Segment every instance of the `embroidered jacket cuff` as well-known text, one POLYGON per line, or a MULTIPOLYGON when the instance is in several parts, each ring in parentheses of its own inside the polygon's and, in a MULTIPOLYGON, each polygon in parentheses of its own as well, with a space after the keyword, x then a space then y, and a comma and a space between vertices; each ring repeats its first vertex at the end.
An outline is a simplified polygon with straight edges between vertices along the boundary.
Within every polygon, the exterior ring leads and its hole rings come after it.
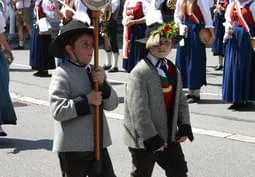
POLYGON ((194 136, 193 135, 191 126, 187 124, 184 124, 180 126, 176 136, 176 140, 177 139, 183 136, 187 136, 191 142, 192 141, 194 140, 194 136))
POLYGON ((78 115, 78 116, 82 116, 90 114, 90 106, 89 106, 87 97, 84 95, 83 94, 82 99, 76 101, 75 99, 74 103, 75 101, 75 108, 78 115))
POLYGON ((103 93, 102 97, 103 95, 103 99, 106 99, 110 97, 111 93, 111 88, 107 83, 105 80, 101 87, 103 93))
POLYGON ((147 150, 151 152, 153 152, 160 148, 164 143, 164 140, 158 135, 155 136, 146 140, 144 140, 144 145, 147 150))

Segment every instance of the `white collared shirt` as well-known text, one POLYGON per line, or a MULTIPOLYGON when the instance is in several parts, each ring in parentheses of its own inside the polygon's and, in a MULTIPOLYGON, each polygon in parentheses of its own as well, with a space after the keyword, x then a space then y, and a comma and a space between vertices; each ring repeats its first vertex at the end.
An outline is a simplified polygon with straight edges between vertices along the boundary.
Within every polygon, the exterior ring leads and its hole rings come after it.
POLYGON ((148 53, 147 57, 149 60, 153 65, 153 66, 157 66, 156 65, 158 61, 158 59, 152 55, 150 54, 152 53, 148 53))

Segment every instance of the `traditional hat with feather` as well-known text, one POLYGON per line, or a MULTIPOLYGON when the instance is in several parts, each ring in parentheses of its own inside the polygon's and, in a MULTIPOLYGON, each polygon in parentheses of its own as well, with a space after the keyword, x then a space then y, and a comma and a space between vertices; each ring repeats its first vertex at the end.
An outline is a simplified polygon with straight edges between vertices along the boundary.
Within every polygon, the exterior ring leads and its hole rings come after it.
POLYGON ((173 21, 168 23, 163 23, 162 18, 161 11, 159 15, 158 9, 153 11, 149 12, 150 16, 147 16, 146 19, 147 28, 145 38, 140 39, 136 40, 136 43, 140 45, 145 45, 146 49, 148 49, 154 46, 156 46, 160 44, 160 40, 163 39, 170 39, 174 41, 174 43, 176 43, 180 41, 184 36, 179 35, 179 29, 178 29, 173 21))

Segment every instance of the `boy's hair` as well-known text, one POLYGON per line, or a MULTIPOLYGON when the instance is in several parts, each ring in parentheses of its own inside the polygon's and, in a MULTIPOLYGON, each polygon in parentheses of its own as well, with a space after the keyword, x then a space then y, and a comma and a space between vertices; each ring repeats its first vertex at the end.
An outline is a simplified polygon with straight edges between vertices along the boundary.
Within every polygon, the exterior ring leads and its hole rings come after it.
MULTIPOLYGON (((87 34, 92 36, 94 36, 89 33, 83 32, 79 32, 77 33, 76 33, 71 36, 65 41, 64 42, 64 46, 69 45, 73 47, 74 47, 74 44, 82 35, 87 34)), ((64 49, 64 56, 66 57, 70 57, 69 53, 64 49)))

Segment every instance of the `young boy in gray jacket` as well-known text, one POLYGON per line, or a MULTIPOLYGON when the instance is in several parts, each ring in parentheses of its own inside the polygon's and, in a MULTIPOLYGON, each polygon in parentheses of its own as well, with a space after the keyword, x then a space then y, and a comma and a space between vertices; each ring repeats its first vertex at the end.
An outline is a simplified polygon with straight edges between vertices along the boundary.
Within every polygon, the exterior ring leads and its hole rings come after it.
POLYGON ((180 143, 184 142, 188 138, 192 141, 193 135, 190 123, 189 111, 187 101, 182 89, 182 83, 180 74, 178 70, 172 62, 166 58, 169 54, 173 45, 182 38, 178 34, 178 30, 173 23, 165 24, 155 23, 148 27, 147 38, 139 40, 140 45, 144 45, 148 51, 148 55, 135 66, 131 72, 126 86, 125 109, 124 121, 125 135, 125 142, 131 154, 133 169, 131 173, 131 177, 151 177, 155 162, 164 170, 167 177, 186 177, 188 169, 180 143))
POLYGON ((54 120, 54 134, 53 151, 58 152, 63 177, 76 177, 93 176, 115 177, 110 157, 106 148, 112 143, 108 126, 105 115, 103 111, 101 115, 102 133, 102 148, 101 157, 102 169, 100 174, 96 174, 93 167, 94 163, 94 128, 95 106, 101 105, 103 110, 112 110, 118 106, 118 97, 116 93, 106 80, 106 77, 103 69, 99 67, 95 68, 90 63, 93 55, 94 45, 93 29, 88 24, 75 20, 73 20, 63 26, 60 34, 51 45, 49 52, 55 57, 64 58, 66 61, 56 68, 51 80, 49 91, 50 106, 54 120), (93 81, 99 83, 100 91, 95 91, 93 87, 93 81))

